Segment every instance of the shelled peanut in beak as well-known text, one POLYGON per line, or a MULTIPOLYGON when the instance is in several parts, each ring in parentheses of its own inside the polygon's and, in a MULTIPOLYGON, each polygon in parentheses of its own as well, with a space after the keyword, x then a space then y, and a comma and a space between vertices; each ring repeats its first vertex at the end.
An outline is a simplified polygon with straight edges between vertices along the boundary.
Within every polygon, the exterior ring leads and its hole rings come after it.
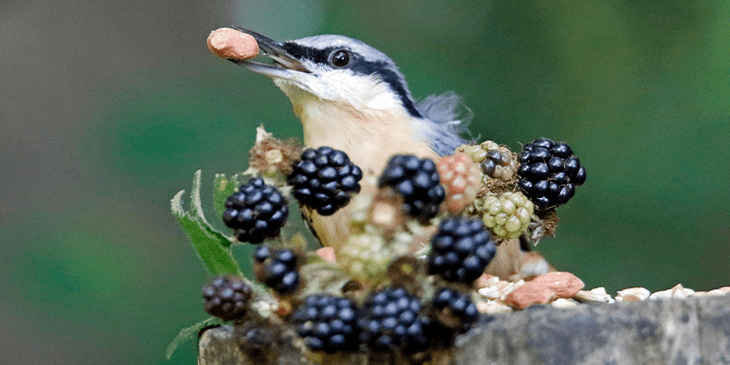
POLYGON ((224 27, 216 30, 212 31, 207 40, 208 47, 211 52, 220 57, 228 59, 249 59, 259 55, 259 49, 258 44, 254 37, 250 35, 234 29, 224 27))

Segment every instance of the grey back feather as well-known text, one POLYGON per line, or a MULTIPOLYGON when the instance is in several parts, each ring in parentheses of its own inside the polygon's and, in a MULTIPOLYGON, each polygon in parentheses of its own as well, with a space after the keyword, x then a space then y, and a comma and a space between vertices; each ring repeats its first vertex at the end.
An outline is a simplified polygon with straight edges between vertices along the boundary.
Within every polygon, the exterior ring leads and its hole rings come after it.
POLYGON ((440 95, 431 95, 416 103, 415 107, 423 117, 425 136, 434 151, 443 156, 452 154, 457 147, 468 142, 458 136, 462 133, 468 133, 467 127, 473 117, 472 111, 462 103, 462 98, 453 92, 449 91, 440 95))

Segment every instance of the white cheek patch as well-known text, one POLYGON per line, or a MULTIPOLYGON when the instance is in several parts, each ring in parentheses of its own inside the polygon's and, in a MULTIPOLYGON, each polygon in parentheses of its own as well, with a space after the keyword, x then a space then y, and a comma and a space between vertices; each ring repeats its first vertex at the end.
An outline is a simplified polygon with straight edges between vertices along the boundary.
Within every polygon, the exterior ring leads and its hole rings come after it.
POLYGON ((302 91, 319 99, 337 102, 350 105, 359 110, 379 110, 396 109, 402 107, 400 99, 389 87, 386 83, 373 76, 356 75, 350 70, 328 70, 325 77, 306 74, 296 79, 289 80, 283 79, 274 79, 276 85, 284 91, 294 104, 298 104, 309 97, 302 95, 302 91))
POLYGON ((400 106, 400 100, 391 92, 382 92, 376 94, 367 101, 367 107, 371 109, 383 110, 388 109, 392 109, 396 108, 400 106))
POLYGON ((372 76, 355 75, 350 71, 343 70, 327 80, 326 90, 322 90, 322 93, 328 95, 327 99, 347 103, 359 109, 365 108, 381 110, 395 108, 399 106, 399 100, 396 94, 389 88, 387 84, 372 76))

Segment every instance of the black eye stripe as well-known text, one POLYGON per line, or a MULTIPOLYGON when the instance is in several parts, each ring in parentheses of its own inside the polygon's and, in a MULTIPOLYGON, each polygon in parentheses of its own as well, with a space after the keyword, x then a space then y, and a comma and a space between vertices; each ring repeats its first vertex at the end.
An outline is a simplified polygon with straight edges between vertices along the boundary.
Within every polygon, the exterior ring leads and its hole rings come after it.
MULTIPOLYGON (((394 92, 398 95, 403 105, 410 114, 415 117, 421 117, 408 93, 406 87, 397 73, 384 62, 366 61, 356 53, 349 51, 350 57, 350 63, 343 69, 349 69, 354 72, 366 75, 378 75, 381 80, 389 85, 394 92)), ((327 64, 331 53, 337 50, 341 50, 343 47, 330 47, 323 49, 318 49, 301 45, 291 42, 284 42, 281 47, 293 57, 297 59, 306 59, 319 64, 327 64)))
POLYGON ((308 59, 316 63, 327 63, 327 59, 330 53, 334 50, 339 48, 332 47, 321 50, 309 47, 304 46, 291 42, 286 42, 282 44, 282 48, 288 53, 295 58, 300 59, 308 59))

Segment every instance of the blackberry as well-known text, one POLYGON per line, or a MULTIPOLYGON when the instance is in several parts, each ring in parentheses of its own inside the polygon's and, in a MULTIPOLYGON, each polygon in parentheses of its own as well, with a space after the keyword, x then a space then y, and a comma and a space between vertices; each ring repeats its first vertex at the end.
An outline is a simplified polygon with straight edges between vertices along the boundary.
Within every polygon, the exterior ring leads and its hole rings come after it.
POLYGON ((424 221, 434 217, 439 212, 439 206, 445 198, 445 190, 440 184, 440 177, 435 164, 431 159, 421 159, 412 155, 394 155, 389 161, 378 182, 378 188, 391 187, 403 197, 403 209, 406 214, 424 221))
POLYGON ((271 253, 271 249, 267 246, 258 246, 254 251, 253 257, 256 262, 259 263, 263 263, 270 257, 271 253))
POLYGON ((250 287, 244 283, 242 279, 238 277, 230 275, 215 277, 211 284, 202 288, 202 294, 205 300, 204 308, 206 312, 225 321, 237 319, 244 316, 248 307, 248 302, 251 297, 252 292, 250 287))
POLYGON ((356 351, 359 345, 359 328, 357 324, 357 308, 353 302, 345 298, 322 295, 312 295, 307 297, 303 305, 296 310, 292 317, 292 321, 296 326, 297 333, 303 339, 306 346, 313 351, 323 351, 329 353, 340 351, 356 351))
POLYGON ((447 281, 454 282, 471 283, 480 276, 495 254, 496 248, 493 239, 480 219, 471 219, 459 217, 450 217, 443 220, 439 226, 438 230, 431 240, 432 248, 428 258, 428 270, 430 274, 440 275, 447 281))
POLYGON ((258 244, 269 238, 276 237, 285 223, 289 212, 286 199, 282 195, 275 187, 265 184, 262 178, 254 178, 239 188, 237 192, 228 197, 225 203, 226 209, 223 214, 222 219, 226 226, 235 230, 235 236, 238 241, 258 244))
POLYGON ((275 291, 280 294, 290 294, 295 292, 299 285, 300 277, 298 270, 299 262, 299 256, 292 249, 285 249, 273 250, 265 246, 261 246, 256 248, 253 255, 255 262, 259 264, 256 269, 255 273, 258 280, 275 291))
POLYGON ((449 288, 441 288, 436 293, 432 302, 433 308, 437 313, 437 318, 441 318, 443 313, 447 318, 441 321, 449 328, 453 329, 457 332, 465 332, 479 317, 479 313, 476 306, 471 299, 469 295, 449 288))
POLYGON ((423 321, 419 316, 421 305, 420 299, 410 295, 402 288, 390 287, 374 293, 367 299, 359 324, 361 331, 360 339, 374 351, 381 352, 388 352, 398 350, 408 354, 419 352, 428 348, 428 340, 424 333, 423 321))
POLYGON ((568 145, 563 142, 555 142, 549 139, 542 138, 524 146, 519 158, 521 165, 517 172, 520 178, 518 185, 539 209, 546 209, 556 207, 564 204, 574 195, 575 187, 584 184, 586 177, 585 168, 581 166, 579 160, 568 145))
POLYGON ((360 168, 352 163, 344 152, 324 146, 315 150, 311 148, 305 150, 301 155, 301 159, 293 164, 293 171, 287 178, 287 183, 293 187, 292 194, 300 203, 315 210, 321 215, 327 216, 333 214, 340 208, 348 204, 352 195, 360 191, 359 182, 363 176, 360 168))

